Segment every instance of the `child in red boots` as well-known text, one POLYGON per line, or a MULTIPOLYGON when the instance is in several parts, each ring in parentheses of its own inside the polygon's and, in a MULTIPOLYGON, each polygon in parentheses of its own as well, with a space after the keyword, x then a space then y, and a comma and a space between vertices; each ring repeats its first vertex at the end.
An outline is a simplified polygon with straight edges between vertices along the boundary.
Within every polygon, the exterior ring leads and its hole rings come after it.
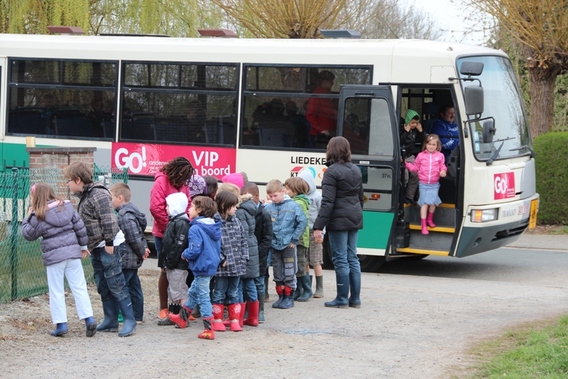
POLYGON ((213 331, 225 331, 225 325, 223 324, 224 302, 226 298, 228 305, 228 310, 230 322, 230 330, 237 332, 242 331, 240 324, 241 304, 239 304, 238 291, 239 278, 245 274, 249 255, 247 239, 244 229, 239 220, 235 215, 239 200, 238 196, 228 191, 221 191, 217 193, 215 200, 222 222, 221 230, 222 234, 221 250, 222 252, 222 260, 215 276, 215 283, 212 297, 213 307, 212 311, 214 319, 213 326, 213 331))
POLYGON ((210 296, 210 280, 215 274, 220 261, 221 241, 221 219, 213 219, 217 211, 216 204, 210 197, 199 196, 192 199, 189 215, 192 220, 189 232, 188 246, 182 254, 182 258, 189 262, 189 267, 194 275, 194 279, 188 291, 187 300, 178 314, 169 316, 170 320, 181 328, 185 328, 189 317, 196 305, 199 305, 204 325, 204 330, 197 338, 213 340, 214 338, 212 307, 210 296))

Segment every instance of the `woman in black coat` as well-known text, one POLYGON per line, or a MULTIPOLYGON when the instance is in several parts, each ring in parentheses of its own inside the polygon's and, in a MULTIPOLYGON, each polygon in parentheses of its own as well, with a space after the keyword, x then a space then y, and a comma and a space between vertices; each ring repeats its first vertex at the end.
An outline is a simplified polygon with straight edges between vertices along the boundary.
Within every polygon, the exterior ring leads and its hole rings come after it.
POLYGON ((351 162, 351 154, 349 141, 343 137, 334 137, 328 142, 326 155, 328 168, 325 173, 322 182, 322 204, 314 225, 314 238, 321 239, 323 235, 321 231, 325 228, 328 234, 336 275, 337 295, 334 300, 325 303, 325 307, 346 308, 351 307, 360 308, 361 270, 356 248, 357 244, 358 230, 363 228, 363 216, 362 212, 364 196, 361 171, 358 167, 351 162))

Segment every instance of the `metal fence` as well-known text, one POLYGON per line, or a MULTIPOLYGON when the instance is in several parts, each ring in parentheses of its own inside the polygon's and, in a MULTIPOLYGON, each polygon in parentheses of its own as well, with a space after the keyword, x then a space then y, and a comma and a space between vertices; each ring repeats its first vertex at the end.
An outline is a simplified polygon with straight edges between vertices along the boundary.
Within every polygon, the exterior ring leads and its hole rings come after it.
MULTIPOLYGON (((71 194, 65 182, 65 178, 60 169, 24 169, 14 169, 10 172, 0 173, 0 304, 14 300, 33 296, 47 292, 47 281, 45 269, 42 262, 39 240, 31 242, 24 239, 21 231, 22 219, 26 217, 30 202, 30 186, 39 182, 45 182, 52 186, 58 195, 70 200, 76 205, 79 199, 71 194)), ((128 182, 128 176, 126 172, 116 172, 95 166, 94 171, 95 180, 104 181, 105 185, 109 186, 117 182, 128 182)), ((83 263, 86 277, 88 282, 94 282, 92 267, 88 258, 83 263)))

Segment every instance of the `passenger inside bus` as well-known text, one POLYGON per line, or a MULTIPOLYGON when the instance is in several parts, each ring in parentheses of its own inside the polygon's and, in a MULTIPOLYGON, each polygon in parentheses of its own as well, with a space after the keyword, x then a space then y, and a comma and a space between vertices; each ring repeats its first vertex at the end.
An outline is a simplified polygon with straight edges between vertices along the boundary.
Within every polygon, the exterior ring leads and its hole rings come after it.
POLYGON ((57 110, 57 106, 55 97, 52 93, 48 93, 41 96, 40 106, 42 109, 41 118, 45 126, 45 130, 44 134, 52 135, 56 134, 55 115, 57 110))
POLYGON ((458 126, 456 122, 456 113, 453 105, 448 104, 443 106, 440 110, 440 116, 434 123, 431 129, 430 133, 437 134, 440 138, 442 145, 442 152, 444 155, 447 163, 452 152, 459 144, 459 133, 458 126))
POLYGON ((206 128, 206 121, 207 117, 204 108, 199 100, 193 100, 188 104, 186 124, 187 141, 192 142, 206 142, 206 136, 205 138, 206 128))
MULTIPOLYGON (((309 146, 309 140, 308 138, 310 129, 310 125, 304 113, 303 113, 299 112, 298 107, 295 102, 290 100, 286 102, 285 110, 286 114, 286 120, 290 123, 290 127, 294 136, 293 141, 294 147, 304 148, 309 146)), ((307 107, 308 101, 304 101, 303 108, 304 112, 306 111, 307 107)))
MULTIPOLYGON (((309 101, 306 113, 306 117, 311 126, 309 135, 310 147, 318 147, 320 140, 324 148, 327 146, 327 141, 335 135, 336 128, 337 108, 332 98, 312 97, 309 101)), ((334 83, 335 75, 331 72, 327 70, 322 70, 318 75, 318 83, 312 94, 329 94, 334 83)))

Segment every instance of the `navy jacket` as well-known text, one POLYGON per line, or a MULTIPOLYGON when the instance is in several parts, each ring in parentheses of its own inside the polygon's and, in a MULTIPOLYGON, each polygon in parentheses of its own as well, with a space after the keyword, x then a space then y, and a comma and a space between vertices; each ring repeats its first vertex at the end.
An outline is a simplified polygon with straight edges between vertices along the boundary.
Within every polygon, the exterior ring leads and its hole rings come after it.
POLYGON ((189 263, 189 267, 193 273, 195 277, 200 276, 214 276, 220 263, 221 247, 221 220, 200 216, 191 221, 189 233, 188 246, 182 253, 182 258, 186 259, 189 263))

